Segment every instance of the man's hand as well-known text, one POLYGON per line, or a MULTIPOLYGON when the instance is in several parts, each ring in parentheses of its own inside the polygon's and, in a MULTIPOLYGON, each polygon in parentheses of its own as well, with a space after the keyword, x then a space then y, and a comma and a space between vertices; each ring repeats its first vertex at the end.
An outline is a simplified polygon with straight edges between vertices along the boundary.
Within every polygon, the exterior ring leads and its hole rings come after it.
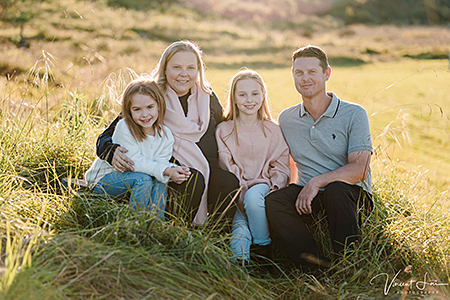
POLYGON ((124 148, 119 146, 120 147, 117 147, 114 153, 112 161, 112 166, 118 171, 122 173, 125 172, 130 171, 134 171, 133 167, 134 163, 127 155, 124 154, 128 152, 128 150, 124 148))
POLYGON ((188 167, 184 166, 175 166, 177 167, 166 168, 163 173, 164 176, 168 176, 172 181, 178 184, 180 184, 186 180, 188 179, 191 174, 190 170, 188 167))
POLYGON ((297 211, 300 215, 305 214, 310 214, 312 213, 312 209, 311 204, 315 196, 318 194, 320 187, 321 186, 317 185, 314 179, 314 177, 308 181, 299 194, 296 201, 295 206, 297 210, 297 211))

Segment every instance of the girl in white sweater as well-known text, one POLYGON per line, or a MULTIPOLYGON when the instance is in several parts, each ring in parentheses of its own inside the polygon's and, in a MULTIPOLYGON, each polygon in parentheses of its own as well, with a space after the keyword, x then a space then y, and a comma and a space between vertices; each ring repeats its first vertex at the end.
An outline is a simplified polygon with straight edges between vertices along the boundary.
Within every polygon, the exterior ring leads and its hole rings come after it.
POLYGON ((172 133, 163 123, 166 106, 164 97, 156 83, 150 77, 141 77, 130 82, 121 96, 123 118, 119 121, 112 137, 114 143, 124 146, 128 151, 127 155, 134 161, 134 172, 119 172, 105 161, 97 158, 85 175, 86 180, 93 191, 97 193, 105 193, 113 197, 122 197, 128 193, 130 194, 129 200, 133 209, 138 210, 149 209, 163 218, 164 214, 166 195, 166 186, 169 179, 175 182, 180 183, 186 180, 190 174, 189 168, 175 165, 169 162, 172 154, 174 139, 172 133))
POLYGON ((234 217, 231 241, 231 248, 235 258, 240 258, 244 262, 249 262, 250 255, 271 257, 271 240, 265 210, 265 195, 272 191, 285 187, 289 182, 290 171, 289 162, 289 150, 279 127, 273 120, 269 110, 266 86, 260 75, 253 70, 242 69, 231 80, 226 113, 226 121, 217 126, 216 133, 219 155, 219 162, 221 167, 235 174, 243 188, 240 195, 239 207, 234 217))

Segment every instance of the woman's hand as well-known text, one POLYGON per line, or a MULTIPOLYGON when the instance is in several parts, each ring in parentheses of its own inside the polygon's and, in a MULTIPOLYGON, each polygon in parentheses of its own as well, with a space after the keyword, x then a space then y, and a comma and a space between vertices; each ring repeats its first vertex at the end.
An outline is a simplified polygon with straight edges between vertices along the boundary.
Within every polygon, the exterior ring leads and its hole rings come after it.
POLYGON ((134 162, 126 155, 124 154, 129 151, 125 148, 119 146, 116 149, 113 156, 112 162, 111 162, 113 167, 118 171, 122 173, 129 171, 133 172, 134 170, 133 166, 134 162))
POLYGON ((188 167, 184 166, 175 166, 177 167, 166 168, 163 173, 164 176, 168 176, 172 181, 178 184, 180 184, 186 180, 188 179, 191 174, 190 170, 188 167))

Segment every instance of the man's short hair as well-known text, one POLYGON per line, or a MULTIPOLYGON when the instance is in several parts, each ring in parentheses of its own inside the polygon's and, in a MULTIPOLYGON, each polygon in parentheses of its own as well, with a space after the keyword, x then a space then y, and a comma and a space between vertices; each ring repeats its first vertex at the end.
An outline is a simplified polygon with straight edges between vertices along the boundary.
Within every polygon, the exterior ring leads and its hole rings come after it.
POLYGON ((324 51, 320 48, 316 46, 312 45, 308 45, 308 46, 301 47, 296 50, 293 54, 292 59, 292 65, 296 59, 300 57, 314 57, 318 59, 323 70, 323 72, 326 72, 329 66, 328 59, 328 58, 324 51))

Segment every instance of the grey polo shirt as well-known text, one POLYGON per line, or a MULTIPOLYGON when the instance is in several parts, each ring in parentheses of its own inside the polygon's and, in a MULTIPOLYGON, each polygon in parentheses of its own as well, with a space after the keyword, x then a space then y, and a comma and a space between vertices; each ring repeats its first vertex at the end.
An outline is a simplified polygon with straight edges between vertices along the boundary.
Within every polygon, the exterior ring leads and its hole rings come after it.
MULTIPOLYGON (((348 164, 348 155, 354 151, 365 150, 373 151, 368 118, 366 111, 362 106, 339 99, 334 93, 329 93, 332 97, 331 103, 323 115, 315 121, 309 113, 305 110, 303 102, 299 104, 283 110, 279 117, 279 123, 286 141, 289 147, 291 155, 296 163, 298 174, 298 184, 304 186, 311 178, 324 173, 332 171, 344 165, 348 164)), ((362 182, 356 184, 362 186, 366 192, 372 193, 371 173, 369 167, 367 178, 362 182)))

